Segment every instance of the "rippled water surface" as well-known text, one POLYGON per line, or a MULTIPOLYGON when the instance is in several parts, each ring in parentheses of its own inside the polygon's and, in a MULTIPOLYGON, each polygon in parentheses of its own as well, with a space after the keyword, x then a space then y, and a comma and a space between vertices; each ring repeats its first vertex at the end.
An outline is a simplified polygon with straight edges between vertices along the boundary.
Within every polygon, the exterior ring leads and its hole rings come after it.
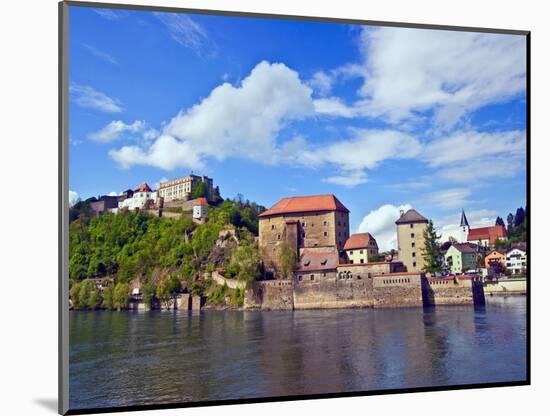
POLYGON ((526 298, 491 298, 484 310, 468 306, 445 306, 434 308, 326 310, 266 312, 246 311, 160 312, 70 312, 70 409, 136 405, 342 392, 526 380, 526 298))

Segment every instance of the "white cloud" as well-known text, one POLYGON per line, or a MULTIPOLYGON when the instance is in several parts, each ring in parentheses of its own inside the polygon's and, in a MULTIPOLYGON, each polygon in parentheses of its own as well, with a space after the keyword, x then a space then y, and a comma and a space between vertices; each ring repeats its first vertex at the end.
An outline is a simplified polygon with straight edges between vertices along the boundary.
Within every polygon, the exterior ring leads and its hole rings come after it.
POLYGON ((91 53, 95 56, 113 65, 118 65, 118 63, 114 57, 103 51, 102 51, 95 47, 87 44, 83 44, 84 47, 91 53))
MULTIPOLYGON (((436 228, 438 235, 441 235, 441 242, 448 241, 449 237, 453 237, 459 241, 461 233, 460 227, 461 211, 458 211, 454 214, 438 219, 434 219, 434 224, 436 228)), ((472 228, 482 227, 494 225, 497 216, 497 212, 493 210, 483 209, 478 210, 466 211, 466 215, 470 226, 472 228)))
POLYGON ((192 50, 200 56, 214 56, 217 52, 217 46, 208 36, 207 31, 198 23, 189 16, 184 14, 155 12, 154 15, 164 24, 173 40, 183 46, 192 50))
POLYGON ((332 176, 323 179, 324 182, 333 184, 340 185, 347 187, 353 187, 367 182, 367 174, 361 170, 355 171, 345 172, 341 175, 332 176))
POLYGON ((432 193, 429 197, 429 201, 433 204, 441 208, 448 209, 452 208, 463 207, 468 204, 473 202, 467 199, 471 194, 471 190, 466 188, 451 188, 432 193))
POLYGON ((120 139, 122 135, 127 133, 132 134, 136 134, 140 132, 145 128, 146 124, 144 121, 137 120, 130 124, 127 124, 120 120, 116 120, 111 122, 104 127, 100 130, 89 134, 88 136, 90 139, 98 142, 107 143, 120 139))
POLYGON ((112 98, 101 92, 94 89, 94 87, 75 84, 72 84, 69 90, 72 95, 74 100, 79 106, 109 113, 117 113, 122 111, 123 109, 120 103, 117 99, 112 98))
POLYGON ((236 86, 226 83, 217 87, 197 105, 182 111, 165 125, 161 134, 149 147, 127 146, 110 152, 111 156, 124 167, 135 165, 147 165, 169 170, 179 167, 198 169, 204 167, 204 158, 210 157, 222 160, 228 157, 240 157, 266 163, 274 163, 276 159, 276 138, 280 130, 290 121, 301 119, 314 113, 310 88, 301 82, 297 73, 283 64, 263 62, 256 66, 240 85, 236 86))
POLYGON ((433 110, 435 126, 450 128, 464 115, 485 105, 506 100, 525 92, 526 84, 526 45, 524 36, 403 28, 382 27, 375 29, 363 29, 361 36, 361 48, 364 58, 361 69, 355 68, 356 72, 361 72, 364 82, 359 92, 363 100, 358 103, 365 114, 384 117, 391 121, 398 121, 411 116, 417 111, 433 110))
POLYGON ((323 71, 317 71, 313 76, 308 82, 308 83, 319 95, 324 96, 330 93, 334 80, 332 76, 328 74, 323 71))
POLYGON ((363 218, 356 232, 368 232, 372 234, 376 240, 380 251, 387 251, 393 249, 397 249, 397 231, 395 222, 400 216, 400 210, 406 210, 411 209, 411 204, 405 204, 398 206, 386 204, 372 211, 363 218))
POLYGON ((74 205, 80 200, 77 192, 69 190, 69 206, 71 207, 74 205))
POLYGON ((351 107, 344 103, 340 98, 334 97, 327 98, 321 98, 314 100, 314 104, 316 113, 324 115, 334 116, 335 117, 352 118, 356 117, 361 114, 357 108, 351 107))
POLYGON ((435 140, 426 145, 423 158, 431 167, 439 169, 440 177, 456 182, 469 182, 476 179, 480 180, 484 178, 513 176, 525 167, 526 147, 526 140, 525 131, 514 131, 487 133, 468 130, 455 132, 449 136, 435 140))
POLYGON ((97 9, 93 9, 95 13, 108 20, 119 20, 120 16, 118 13, 110 9, 106 9, 98 8, 97 9))
POLYGON ((324 182, 349 187, 353 187, 367 182, 367 176, 366 169, 373 169, 377 167, 384 161, 390 159, 403 159, 412 158, 418 155, 422 148, 420 142, 415 138, 407 134, 392 130, 362 129, 352 129, 351 138, 336 141, 328 145, 313 146, 301 136, 297 136, 283 144, 278 151, 278 160, 295 165, 300 165, 313 168, 319 168, 327 165, 336 168, 339 174, 322 179, 324 182))
POLYGON ((113 191, 110 192, 106 195, 111 196, 116 196, 120 195, 120 193, 113 191))

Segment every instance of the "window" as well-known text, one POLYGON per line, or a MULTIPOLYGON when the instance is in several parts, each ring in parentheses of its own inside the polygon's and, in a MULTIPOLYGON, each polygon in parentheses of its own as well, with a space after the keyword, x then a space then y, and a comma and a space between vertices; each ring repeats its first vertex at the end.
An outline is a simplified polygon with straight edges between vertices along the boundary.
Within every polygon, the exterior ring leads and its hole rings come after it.
POLYGON ((314 278, 314 274, 311 274, 310 276, 310 280, 312 280, 313 282, 314 278))
POLYGON ((411 245, 411 247, 415 247, 415 242, 412 242, 411 245))
POLYGON ((351 255, 353 255, 353 250, 350 250, 349 253, 351 255))
POLYGON ((301 275, 299 275, 298 278, 299 281, 302 281, 303 276, 301 275))
POLYGON ((304 227, 306 226, 306 223, 304 222, 301 223, 303 228, 304 227))
POLYGON ((271 225, 271 229, 274 230, 275 229, 275 225, 271 225))
POLYGON ((354 260, 352 258, 350 261, 350 264, 354 264, 354 260))
POLYGON ((413 264, 413 267, 416 267, 416 262, 413 262, 412 266, 413 264))
POLYGON ((412 229, 414 224, 411 223, 410 226, 411 230, 412 229))
POLYGON ((360 263, 364 264, 362 263, 364 263, 364 259, 361 258, 360 261, 360 263))
POLYGON ((363 250, 360 250, 360 254, 363 254, 363 250))
POLYGON ((323 225, 326 226, 328 225, 328 223, 325 219, 325 221, 323 221, 323 225))
POLYGON ((326 236, 327 238, 328 234, 326 231, 323 233, 325 238, 326 236))
POLYGON ((281 235, 279 233, 277 236, 278 241, 279 240, 281 239, 281 235))
POLYGON ((338 226, 341 226, 341 222, 339 221, 337 222, 338 226))
POLYGON ((414 252, 412 252, 412 257, 416 257, 416 253, 414 252))
POLYGON ((414 235, 416 234, 412 233, 410 234, 411 238, 414 238, 416 236, 414 235))
POLYGON ((341 232, 339 230, 338 235, 339 236, 341 236, 341 232))

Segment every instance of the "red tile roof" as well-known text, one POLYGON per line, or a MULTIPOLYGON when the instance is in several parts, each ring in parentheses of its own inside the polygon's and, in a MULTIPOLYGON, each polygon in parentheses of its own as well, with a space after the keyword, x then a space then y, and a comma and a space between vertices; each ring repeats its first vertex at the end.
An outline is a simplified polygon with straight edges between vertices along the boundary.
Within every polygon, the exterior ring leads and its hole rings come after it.
POLYGON ((293 213, 321 211, 337 211, 350 212, 332 193, 327 195, 306 196, 296 197, 290 197, 282 199, 269 209, 260 214, 260 217, 264 217, 274 215, 293 213))
POLYGON ((409 210, 402 214, 398 220, 397 219, 396 224, 420 223, 428 223, 428 219, 423 216, 413 209, 409 209, 409 210))
POLYGON ((372 243, 378 247, 376 241, 373 236, 369 233, 357 233, 351 235, 347 240, 344 246, 344 250, 358 249, 363 248, 367 248, 372 243))
POLYGON ((205 197, 202 197, 198 198, 193 201, 193 205, 196 206, 207 206, 208 204, 208 202, 206 198, 205 197))
POLYGON ((331 248, 331 249, 324 251, 305 249, 304 248, 300 256, 297 272, 306 272, 311 271, 335 269, 339 261, 339 256, 337 251, 331 248))
POLYGON ((479 247, 475 244, 469 243, 456 243, 452 245, 452 246, 462 253, 476 253, 479 251, 479 247))
POLYGON ((507 236, 506 229, 501 225, 494 225, 496 226, 485 227, 470 229, 468 236, 468 241, 490 240, 489 241, 490 244, 494 244, 496 240, 500 238, 504 238, 507 236))
POLYGON ((133 192, 152 192, 152 190, 147 183, 143 183, 138 186, 138 188, 133 192))

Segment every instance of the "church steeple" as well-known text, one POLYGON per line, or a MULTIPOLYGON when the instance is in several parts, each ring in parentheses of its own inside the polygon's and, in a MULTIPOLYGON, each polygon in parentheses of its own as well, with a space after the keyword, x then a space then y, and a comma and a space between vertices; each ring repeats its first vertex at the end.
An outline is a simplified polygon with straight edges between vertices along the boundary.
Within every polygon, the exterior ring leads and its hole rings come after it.
POLYGON ((462 210, 461 220, 460 227, 460 243, 464 243, 468 241, 468 236, 470 228, 468 221, 465 214, 464 210, 462 210))
POLYGON ((461 221, 460 226, 462 227, 467 226, 465 227, 469 227, 469 224, 466 217, 464 210, 462 210, 461 221))

